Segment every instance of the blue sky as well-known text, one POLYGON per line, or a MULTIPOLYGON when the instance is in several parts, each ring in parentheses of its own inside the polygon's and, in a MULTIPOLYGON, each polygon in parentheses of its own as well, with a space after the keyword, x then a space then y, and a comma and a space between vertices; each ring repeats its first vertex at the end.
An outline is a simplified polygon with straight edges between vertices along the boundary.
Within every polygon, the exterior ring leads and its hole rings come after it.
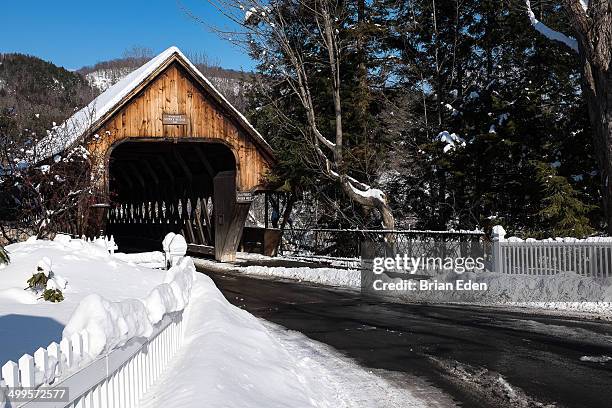
MULTIPOLYGON (((179 7, 176 0, 108 0, 102 1, 78 0, 21 0, 2 3, 0 14, 0 52, 15 52, 31 54, 69 69, 77 69, 85 65, 91 65, 99 61, 120 57, 126 49, 136 46, 149 47, 156 53, 176 44, 184 53, 204 53, 213 61, 227 68, 251 70, 254 65, 247 55, 227 42, 219 38, 206 27, 187 16, 179 7)), ((182 4, 210 25, 221 26, 227 21, 205 0, 182 0, 182 4)))

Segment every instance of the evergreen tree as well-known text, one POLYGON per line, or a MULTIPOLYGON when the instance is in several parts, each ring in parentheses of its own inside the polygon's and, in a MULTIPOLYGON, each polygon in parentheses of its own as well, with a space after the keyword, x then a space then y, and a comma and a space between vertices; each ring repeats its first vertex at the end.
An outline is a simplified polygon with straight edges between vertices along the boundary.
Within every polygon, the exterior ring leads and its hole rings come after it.
MULTIPOLYGON (((421 93, 421 103, 410 102, 402 108, 409 111, 401 115, 412 122, 397 137, 413 149, 409 155, 402 151, 398 156, 399 175, 392 180, 395 188, 405 189, 409 194, 390 194, 406 200, 393 203, 418 216, 417 226, 436 229, 487 227, 499 221, 510 227, 510 233, 521 234, 536 228, 544 192, 534 178, 532 160, 559 164, 559 173, 568 179, 575 189, 580 189, 589 205, 597 201, 595 164, 591 154, 590 129, 584 104, 581 100, 577 61, 571 54, 557 47, 540 47, 538 42, 544 40, 531 35, 520 10, 509 9, 496 0, 475 1, 424 1, 388 2, 388 7, 396 7, 395 31, 388 41, 401 56, 397 74, 405 93, 421 93), (439 134, 444 131, 465 139, 465 144, 440 142, 439 134)), ((594 211, 589 214, 596 225, 601 212, 594 211)))
POLYGON ((534 163, 536 174, 536 178, 542 187, 544 193, 544 197, 542 201, 542 207, 538 214, 541 220, 538 224, 542 236, 546 236, 563 237, 567 236, 584 238, 594 232, 593 228, 589 225, 589 220, 587 216, 592 207, 586 204, 581 200, 578 192, 572 187, 567 178, 560 176, 555 168, 546 163, 538 162, 534 163))

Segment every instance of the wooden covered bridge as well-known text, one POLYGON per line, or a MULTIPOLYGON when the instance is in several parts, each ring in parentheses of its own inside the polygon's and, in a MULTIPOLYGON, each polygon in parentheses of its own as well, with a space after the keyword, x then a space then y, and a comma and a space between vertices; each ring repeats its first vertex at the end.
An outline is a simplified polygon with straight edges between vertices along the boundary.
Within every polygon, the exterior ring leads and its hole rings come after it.
POLYGON ((213 249, 218 260, 232 260, 235 255, 254 193, 266 190, 265 178, 274 162, 271 148, 241 113, 235 109, 176 47, 171 47, 108 89, 65 123, 63 137, 50 137, 40 143, 50 157, 79 143, 85 146, 94 162, 92 173, 95 195, 94 202, 89 204, 88 217, 94 228, 113 235, 121 248, 143 248, 149 243, 159 244, 166 233, 171 231, 183 234, 190 243, 213 249))

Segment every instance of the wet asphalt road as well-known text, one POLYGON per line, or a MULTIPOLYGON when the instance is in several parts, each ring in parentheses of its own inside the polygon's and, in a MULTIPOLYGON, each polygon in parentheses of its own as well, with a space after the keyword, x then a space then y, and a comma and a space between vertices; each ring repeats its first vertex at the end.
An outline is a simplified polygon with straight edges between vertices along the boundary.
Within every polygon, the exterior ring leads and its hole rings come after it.
POLYGON ((496 380, 500 373, 513 389, 519 388, 534 401, 558 407, 612 408, 612 362, 588 362, 579 360, 583 356, 612 356, 612 324, 605 322, 567 319, 559 317, 539 316, 474 307, 414 305, 391 303, 361 296, 358 292, 339 290, 276 280, 258 279, 230 273, 208 273, 229 301, 253 314, 290 329, 300 331, 312 339, 328 344, 366 367, 404 373, 422 378, 451 395, 459 405, 467 407, 538 406, 530 404, 496 380), (477 380, 485 373, 490 382, 477 380))

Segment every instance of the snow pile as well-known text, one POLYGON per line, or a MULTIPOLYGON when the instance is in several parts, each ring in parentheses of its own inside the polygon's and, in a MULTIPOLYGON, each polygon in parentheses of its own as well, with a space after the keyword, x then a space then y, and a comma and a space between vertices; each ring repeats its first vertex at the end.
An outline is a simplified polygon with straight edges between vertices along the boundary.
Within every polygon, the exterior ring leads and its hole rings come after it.
POLYGON ((87 331, 90 340, 88 353, 92 358, 126 344, 129 340, 139 337, 149 337, 153 331, 153 326, 159 322, 165 314, 183 310, 189 301, 195 270, 195 266, 190 258, 184 258, 168 270, 163 283, 154 287, 145 299, 128 299, 117 302, 111 302, 97 294, 92 294, 83 299, 63 331, 63 337, 68 339, 75 333, 87 331))
POLYGON ((258 320, 248 313, 229 304, 209 278, 198 274, 193 289, 194 301, 190 307, 184 344, 164 374, 141 401, 140 407, 159 407, 170 406, 191 407, 214 406, 259 407, 313 406, 310 397, 301 383, 292 357, 274 341, 258 320))
POLYGON ((110 302, 97 294, 92 294, 83 299, 63 331, 63 338, 68 339, 76 332, 87 331, 89 338, 89 350, 84 350, 91 357, 96 357, 104 351, 109 351, 114 348, 124 345, 128 340, 138 337, 148 337, 152 332, 152 326, 148 318, 146 307, 141 301, 134 299, 129 299, 118 302, 110 302))

